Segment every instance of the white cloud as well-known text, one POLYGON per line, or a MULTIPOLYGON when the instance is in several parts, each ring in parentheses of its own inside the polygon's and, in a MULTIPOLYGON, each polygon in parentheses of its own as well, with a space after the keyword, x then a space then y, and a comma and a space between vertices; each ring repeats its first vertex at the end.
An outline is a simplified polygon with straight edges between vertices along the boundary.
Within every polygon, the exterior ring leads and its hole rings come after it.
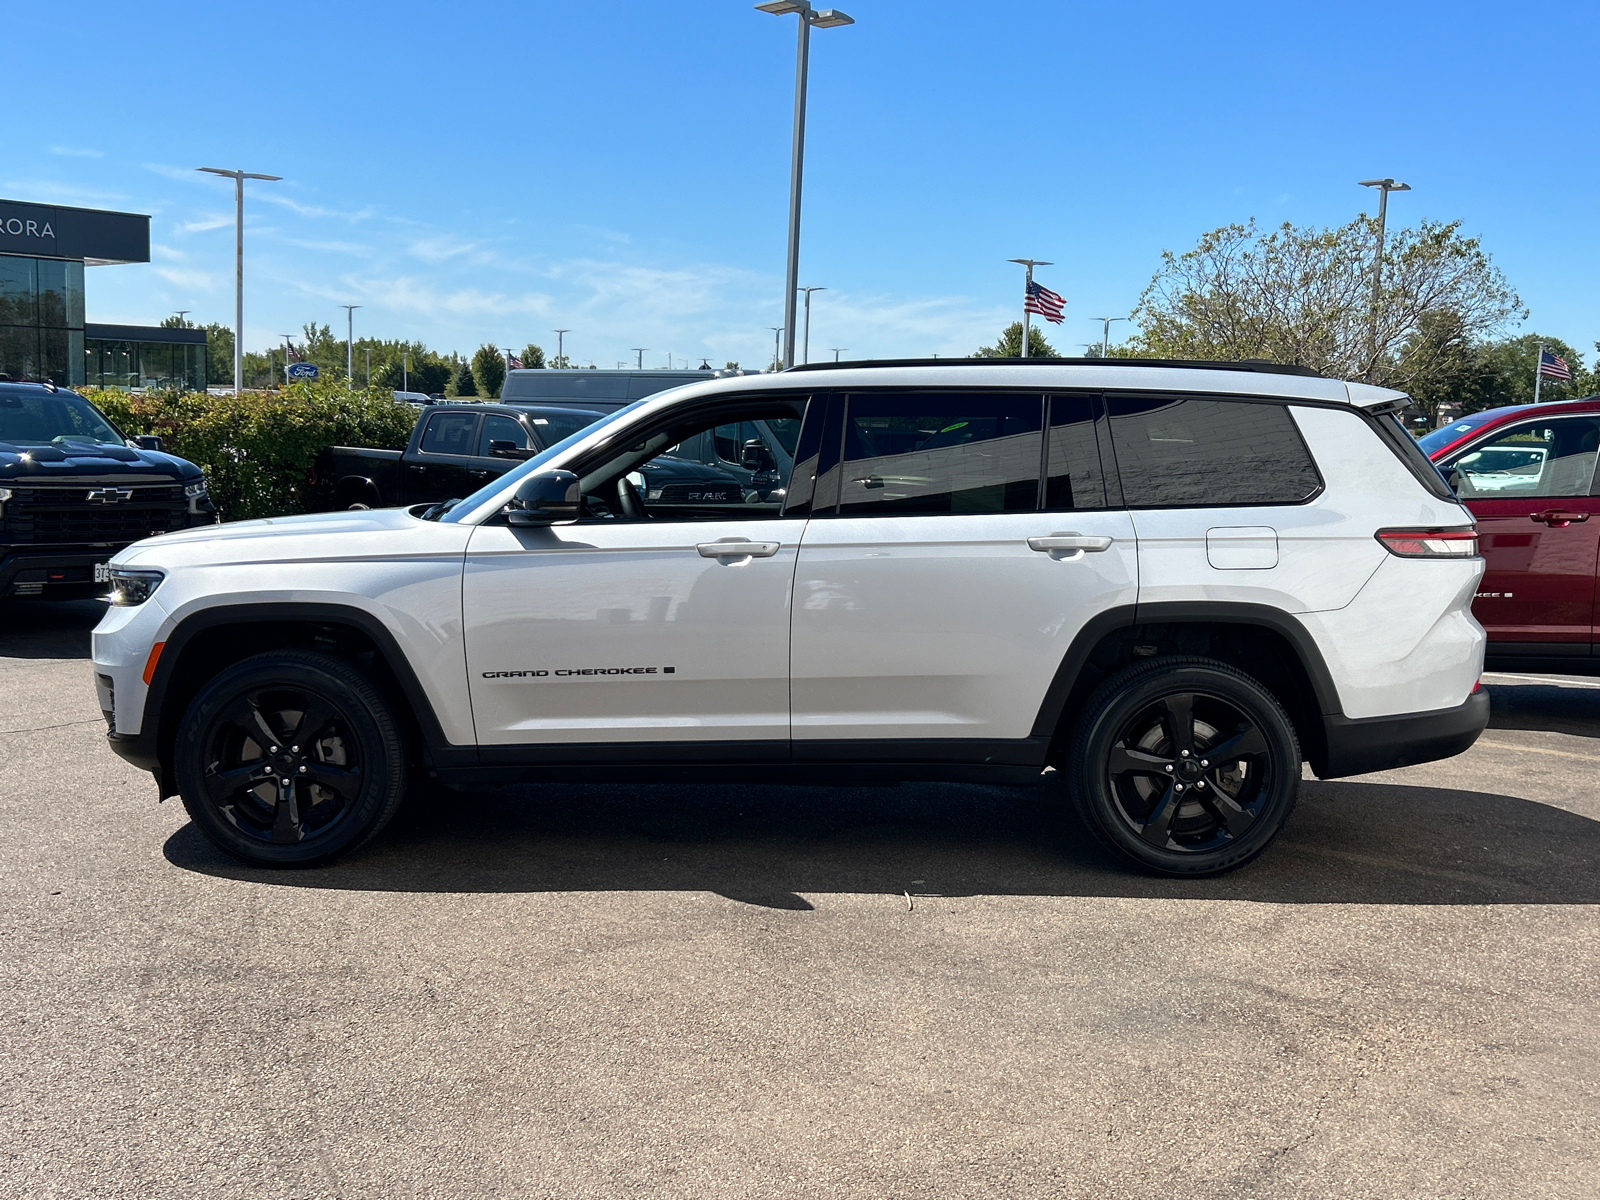
POLYGON ((67 205, 98 205, 123 203, 128 199, 124 194, 96 188, 90 188, 55 180, 44 180, 8 179, 0 182, 0 188, 14 196, 22 196, 31 201, 42 203, 59 203, 67 205))
POLYGON ((220 228, 233 226, 235 217, 230 214, 216 214, 183 222, 176 227, 176 231, 180 233, 189 233, 204 232, 220 228))
POLYGON ((214 290, 215 284, 212 275, 207 272, 186 268, 157 266, 153 268, 155 274, 173 284, 186 289, 197 289, 208 292, 214 290))
POLYGON ((250 199, 257 199, 287 208, 299 215, 307 217, 331 217, 354 221, 365 220, 375 215, 375 210, 370 206, 357 210, 338 210, 316 205, 303 204, 274 190, 275 184, 263 181, 259 187, 250 193, 250 199))
POLYGON ((442 234, 414 240, 408 248, 411 254, 425 262, 436 265, 457 257, 471 253, 478 249, 479 243, 467 241, 450 234, 442 234))
POLYGON ((66 146, 52 146, 49 151, 55 155, 67 157, 98 158, 103 158, 105 155, 103 151, 91 148, 66 146))

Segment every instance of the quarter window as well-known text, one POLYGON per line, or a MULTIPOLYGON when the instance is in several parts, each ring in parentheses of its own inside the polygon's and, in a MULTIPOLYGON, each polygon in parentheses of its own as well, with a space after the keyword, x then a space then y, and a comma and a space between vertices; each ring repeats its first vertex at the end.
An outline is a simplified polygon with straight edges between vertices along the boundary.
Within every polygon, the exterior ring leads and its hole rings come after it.
POLYGON ((1285 404, 1195 397, 1108 396, 1111 434, 1126 504, 1134 508, 1299 504, 1309 499, 1322 488, 1317 469, 1285 404))
POLYGON ((1037 509, 1041 451, 1042 398, 1038 395, 995 393, 852 394, 846 398, 839 512, 856 515, 935 515, 1031 511, 1037 509))
POLYGON ((1462 499, 1578 497, 1590 495, 1600 440, 1600 421, 1586 416, 1521 425, 1470 447, 1444 469, 1462 499))

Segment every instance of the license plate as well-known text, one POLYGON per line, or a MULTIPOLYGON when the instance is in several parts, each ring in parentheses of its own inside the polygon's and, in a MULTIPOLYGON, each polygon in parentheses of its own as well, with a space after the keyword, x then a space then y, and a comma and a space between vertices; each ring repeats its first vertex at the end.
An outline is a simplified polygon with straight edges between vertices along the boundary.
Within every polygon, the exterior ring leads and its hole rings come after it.
POLYGON ((93 569, 93 578, 95 583, 107 583, 111 582, 111 571, 109 563, 96 563, 93 569))

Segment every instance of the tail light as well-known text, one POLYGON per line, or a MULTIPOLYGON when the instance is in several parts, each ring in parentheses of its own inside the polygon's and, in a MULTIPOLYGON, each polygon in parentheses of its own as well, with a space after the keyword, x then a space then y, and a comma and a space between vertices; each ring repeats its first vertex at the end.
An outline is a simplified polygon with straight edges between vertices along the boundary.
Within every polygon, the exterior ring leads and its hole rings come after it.
POLYGON ((1475 527, 1446 529, 1390 529, 1377 531, 1375 537, 1390 553, 1407 558, 1469 558, 1478 554, 1478 535, 1475 527))

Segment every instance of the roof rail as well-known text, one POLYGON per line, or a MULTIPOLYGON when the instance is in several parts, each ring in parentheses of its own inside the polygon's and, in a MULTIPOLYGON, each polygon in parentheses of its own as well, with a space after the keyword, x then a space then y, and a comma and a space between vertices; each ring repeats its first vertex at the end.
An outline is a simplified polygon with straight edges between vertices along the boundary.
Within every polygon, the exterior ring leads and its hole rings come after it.
POLYGON ((1263 359, 1225 360, 1191 360, 1099 357, 1093 358, 1041 357, 1019 358, 951 358, 862 360, 832 363, 803 364, 791 367, 787 371, 818 371, 869 368, 970 366, 1105 366, 1222 370, 1327 378, 1309 367, 1274 363, 1263 359))

